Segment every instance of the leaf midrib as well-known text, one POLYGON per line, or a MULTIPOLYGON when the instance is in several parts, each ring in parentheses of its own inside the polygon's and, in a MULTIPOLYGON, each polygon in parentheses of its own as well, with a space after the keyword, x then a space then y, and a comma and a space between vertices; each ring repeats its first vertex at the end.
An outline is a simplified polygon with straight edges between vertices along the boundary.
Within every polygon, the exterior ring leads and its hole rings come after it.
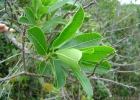
POLYGON ((44 52, 45 53, 46 53, 45 49, 43 47, 37 40, 29 31, 29 34, 33 37, 43 50, 44 52))
MULTIPOLYGON (((69 47, 68 48, 76 47, 77 46, 85 44, 92 41, 97 40, 95 39, 88 41, 80 43, 80 44, 69 47)), ((101 38, 96 38, 99 40, 101 38)))

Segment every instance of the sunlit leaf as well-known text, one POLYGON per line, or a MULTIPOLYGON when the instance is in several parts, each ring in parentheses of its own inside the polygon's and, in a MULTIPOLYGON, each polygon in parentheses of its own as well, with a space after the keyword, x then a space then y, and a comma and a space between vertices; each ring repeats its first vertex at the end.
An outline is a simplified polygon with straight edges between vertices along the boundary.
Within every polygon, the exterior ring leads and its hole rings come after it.
POLYGON ((83 54, 82 58, 81 59, 86 61, 97 62, 101 60, 109 54, 113 53, 115 51, 114 48, 113 48, 106 46, 98 46, 94 47, 94 52, 91 54, 83 54))
POLYGON ((60 46, 61 45, 65 42, 72 38, 77 30, 79 29, 82 24, 84 17, 84 12, 82 8, 83 7, 80 7, 76 14, 74 16, 72 21, 64 28, 60 34, 60 36, 54 41, 53 46, 56 47, 60 46))
POLYGON ((56 53, 59 59, 70 67, 76 69, 80 70, 80 66, 79 66, 78 62, 81 58, 82 56, 82 52, 76 49, 72 49, 74 48, 70 49, 66 49, 58 51, 56 53))
POLYGON ((99 45, 101 42, 102 38, 99 34, 91 33, 89 34, 82 34, 77 36, 62 46, 60 49, 69 48, 75 48, 79 49, 82 48, 86 48, 99 45))

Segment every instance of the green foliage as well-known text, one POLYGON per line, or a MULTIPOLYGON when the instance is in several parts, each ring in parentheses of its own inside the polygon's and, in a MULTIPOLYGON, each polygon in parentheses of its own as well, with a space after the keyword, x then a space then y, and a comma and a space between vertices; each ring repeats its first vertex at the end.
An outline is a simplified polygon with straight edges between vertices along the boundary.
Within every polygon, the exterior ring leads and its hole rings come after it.
POLYGON ((28 36, 29 40, 33 43, 38 54, 43 55, 45 55, 47 51, 47 46, 45 36, 43 32, 37 27, 34 27, 30 29, 26 32, 28 32, 28 36))
POLYGON ((44 60, 43 62, 41 62, 39 66, 37 66, 36 70, 38 74, 45 76, 47 76, 51 75, 51 69, 49 65, 48 66, 44 60))
MULTIPOLYGON (((139 37, 129 38, 125 38, 121 43, 119 41, 132 32, 137 33, 139 32, 138 26, 133 27, 139 20, 132 16, 128 17, 129 14, 135 9, 134 5, 123 6, 119 4, 118 0, 99 0, 96 6, 90 6, 91 8, 82 7, 79 1, 75 2, 77 0, 32 0, 30 1, 20 1, 18 2, 26 3, 24 8, 24 12, 21 10, 21 14, 17 16, 19 24, 20 25, 26 24, 27 28, 26 33, 27 38, 25 42, 26 47, 30 50, 30 54, 25 54, 26 58, 32 59, 31 61, 27 59, 26 67, 29 72, 38 74, 43 76, 43 78, 30 78, 26 76, 21 76, 17 77, 16 81, 12 83, 12 81, 4 86, 12 86, 14 83, 14 88, 21 84, 21 90, 15 89, 14 93, 19 91, 26 95, 19 96, 20 98, 35 100, 38 100, 43 97, 47 98, 56 96, 60 95, 60 91, 62 92, 66 90, 71 99, 71 92, 75 98, 80 98, 81 95, 88 96, 84 98, 90 100, 94 97, 103 100, 109 95, 108 91, 109 88, 113 94, 117 95, 126 96, 130 95, 132 91, 128 89, 124 88, 120 92, 120 86, 118 90, 115 85, 110 83, 114 80, 114 81, 118 82, 127 82, 132 83, 130 81, 134 82, 138 82, 140 78, 136 77, 134 80, 134 76, 130 74, 119 74, 112 70, 119 66, 124 65, 128 62, 132 63, 138 60, 139 48, 139 37), (102 79, 105 78, 112 79, 109 84, 106 83, 99 79, 93 81, 92 79, 96 78, 96 76, 102 79), (33 97, 24 92, 30 89, 33 93, 33 97), (86 76, 90 75, 95 71, 95 75, 90 78, 86 76), (116 49, 120 55, 117 55, 114 57, 116 49), (50 83, 45 88, 43 84, 47 84, 45 83, 50 83), (112 61, 116 63, 121 63, 123 64, 115 65, 112 61), (113 45, 118 42, 120 43, 116 46, 113 45), (44 90, 49 88, 52 91, 44 90), (127 28, 131 25, 131 29, 127 28), (127 77, 130 77, 128 82, 127 77), (81 92, 77 92, 78 89, 81 92), (128 8, 131 6, 132 9, 128 8), (127 42, 125 46, 125 41, 127 42), (54 83, 54 88, 52 88, 54 83), (40 98, 40 93, 42 94, 40 98), (80 84, 82 87, 81 89, 80 84)), ((18 58, 11 61, 7 61, 1 66, 12 66, 8 64, 18 62, 18 58)), ((23 68, 18 69, 20 64, 15 67, 11 74, 15 74, 14 73, 16 69, 20 72, 23 68)), ((121 70, 134 70, 137 66, 130 68, 124 68, 120 67, 121 70)), ((6 49, 2 49, 7 47, 11 53, 10 46, 3 47, 2 45, 1 51, 6 49)), ((83 1, 84 5, 90 3, 88 2, 92 0, 83 1)), ((20 28, 14 24, 14 27, 20 30, 20 28)), ((140 72, 136 72, 133 74, 137 74, 138 77, 140 72)), ((18 96, 15 97, 12 93, 12 96, 16 100, 18 96)), ((7 87, 7 91, 12 90, 12 88, 8 88, 7 87)), ((8 71, 5 73, 10 73, 10 67, 8 71)), ((1 84, 0 86, 1 91, 3 86, 1 84)), ((0 55, 0 58, 3 58, 3 55, 0 55)), ((21 36, 16 34, 16 38, 17 37, 21 36)), ((4 77, 6 74, 1 73, 4 77)), ((11 49, 14 51, 17 53, 18 51, 11 49)), ((6 68, 2 68, 2 70, 6 70, 6 68)), ((8 95, 5 92, 4 96, 8 95)))
POLYGON ((79 66, 78 62, 81 58, 82 56, 82 52, 77 49, 64 49, 62 50, 56 52, 56 53, 59 59, 66 64, 72 68, 79 70, 80 70, 80 66, 79 66))
POLYGON ((81 84, 85 92, 87 93, 90 98, 93 96, 93 92, 92 85, 91 85, 89 80, 85 75, 83 71, 80 71, 72 68, 73 73, 77 78, 81 84))
MULTIPOLYGON (((51 64, 51 66, 52 72, 54 76, 54 81, 55 87, 59 89, 63 87, 65 85, 66 81, 66 76, 63 69, 67 70, 70 68, 81 84, 84 90, 90 98, 91 97, 93 96, 93 90, 91 84, 89 80, 86 76, 81 68, 80 64, 84 65, 85 69, 89 70, 89 65, 87 64, 89 61, 92 66, 92 72, 94 67, 99 61, 103 59, 109 54, 113 53, 114 49, 110 47, 104 46, 99 46, 102 40, 102 36, 96 33, 83 33, 79 35, 75 34, 81 26, 83 22, 84 18, 84 11, 82 7, 80 7, 74 15, 71 21, 67 24, 67 21, 58 16, 54 17, 52 16, 56 13, 54 11, 61 7, 69 1, 69 0, 60 1, 51 3, 51 5, 49 2, 41 0, 37 1, 36 0, 32 0, 33 9, 28 7, 25 7, 25 13, 26 17, 21 17, 19 21, 19 22, 24 23, 31 25, 29 29, 27 31, 28 35, 28 39, 33 43, 34 47, 38 54, 42 55, 46 55, 46 61, 43 61, 37 68, 37 73, 46 76, 50 75, 50 70, 49 68, 51 64), (47 45, 46 40, 46 38, 44 34, 57 26, 59 24, 61 24, 65 25, 65 26, 60 33, 57 34, 60 36, 54 38, 49 45, 47 45), (50 17, 45 21, 47 21, 43 26, 39 24, 46 18, 42 15, 46 14, 50 17), (61 63, 63 63, 67 65, 65 66, 61 65, 61 63), (47 69, 48 66, 48 71, 47 69)), ((100 63, 98 68, 96 72, 103 74, 107 73, 111 68, 110 69, 110 64, 106 61, 100 63)), ((48 36, 52 36, 49 33, 48 36)), ((92 73, 91 71, 88 72, 92 73)))
POLYGON ((66 42, 73 37, 76 31, 78 30, 82 23, 84 18, 84 12, 82 8, 83 7, 80 7, 76 14, 74 16, 71 22, 64 28, 60 34, 60 36, 54 41, 53 46, 56 47, 60 46, 61 45, 65 42, 66 42))
POLYGON ((60 63, 62 63, 58 60, 52 59, 51 61, 52 69, 54 76, 55 84, 56 88, 60 89, 61 88, 65 85, 66 81, 66 77, 64 72, 62 68, 61 67, 60 63))

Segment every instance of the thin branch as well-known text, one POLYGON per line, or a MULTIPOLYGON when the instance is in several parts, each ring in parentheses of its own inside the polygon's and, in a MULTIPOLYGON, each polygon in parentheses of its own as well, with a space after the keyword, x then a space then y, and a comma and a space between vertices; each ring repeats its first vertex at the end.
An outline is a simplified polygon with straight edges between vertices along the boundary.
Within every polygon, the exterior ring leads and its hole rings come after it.
POLYGON ((121 67, 132 66, 140 63, 140 61, 137 62, 128 64, 121 64, 113 62, 109 62, 114 66, 120 66, 121 67))
POLYGON ((109 72, 121 73, 132 73, 139 72, 140 70, 140 69, 136 69, 138 70, 128 71, 122 71, 116 70, 112 70, 109 72))
POLYGON ((89 78, 94 79, 99 80, 97 79, 104 81, 113 83, 117 85, 123 86, 128 88, 132 88, 133 89, 138 90, 136 87, 123 84, 124 83, 121 83, 111 80, 103 78, 91 77, 89 78))
POLYGON ((105 29, 103 33, 103 35, 106 31, 107 30, 117 24, 122 21, 128 17, 136 11, 136 9, 130 13, 126 16, 117 22, 110 26, 105 29))
POLYGON ((23 63, 24 71, 26 71, 25 56, 25 49, 24 51, 25 43, 25 37, 26 29, 26 25, 24 25, 23 28, 22 41, 22 51, 23 63))
MULTIPOLYGON (((22 50, 22 44, 19 42, 17 42, 16 38, 10 33, 9 32, 5 32, 4 35, 16 46, 21 50, 22 50)), ((25 53, 29 53, 29 50, 25 47, 24 46, 25 53)))
POLYGON ((126 36, 122 39, 112 45, 112 47, 115 47, 116 46, 121 42, 134 35, 135 34, 131 35, 128 35, 126 36))
POLYGON ((88 77, 89 77, 93 76, 96 70, 96 69, 98 66, 99 65, 105 60, 112 55, 116 53, 117 52, 113 52, 109 54, 101 60, 96 64, 93 71, 88 77))
POLYGON ((122 30, 129 29, 137 25, 135 23, 134 25, 125 27, 124 28, 120 28, 115 30, 105 31, 108 32, 113 32, 122 30))
POLYGON ((23 71, 19 73, 12 76, 11 76, 4 78, 0 78, 0 82, 9 80, 18 76, 25 75, 38 77, 45 77, 47 76, 42 76, 42 75, 28 72, 23 71))
POLYGON ((103 86, 105 88, 109 95, 109 97, 112 97, 112 95, 110 91, 98 77, 98 80, 103 86))
POLYGON ((21 55, 21 53, 17 53, 19 54, 16 54, 7 58, 7 59, 0 61, 0 64, 10 59, 19 55, 21 55))
POLYGON ((96 0, 93 1, 88 4, 89 5, 84 6, 84 10, 85 9, 89 7, 93 4, 95 4, 96 0))

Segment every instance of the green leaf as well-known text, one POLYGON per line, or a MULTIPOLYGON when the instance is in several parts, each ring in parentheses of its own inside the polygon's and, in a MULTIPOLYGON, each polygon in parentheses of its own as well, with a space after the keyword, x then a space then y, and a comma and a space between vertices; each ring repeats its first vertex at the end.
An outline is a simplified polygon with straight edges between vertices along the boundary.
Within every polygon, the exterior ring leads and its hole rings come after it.
POLYGON ((58 57, 61 61, 69 66, 69 67, 80 70, 80 66, 79 66, 78 62, 82 56, 82 52, 76 49, 72 49, 74 48, 70 49, 64 49, 56 52, 56 53, 58 57))
MULTIPOLYGON (((111 68, 111 67, 108 61, 104 61, 102 62, 101 63, 101 64, 97 66, 96 71, 95 69, 95 73, 101 74, 105 74, 108 73, 111 68)), ((90 62, 86 63, 88 62, 85 63, 85 62, 81 64, 80 63, 82 71, 91 72, 92 73, 97 63, 93 62, 88 63, 90 62)))
POLYGON ((19 22, 19 23, 26 24, 30 24, 29 20, 25 17, 20 17, 19 22))
POLYGON ((64 28, 60 34, 60 36, 54 41, 53 46, 56 47, 60 46, 61 45, 65 42, 66 42, 74 36, 75 32, 79 29, 82 24, 84 17, 84 12, 82 8, 83 7, 80 7, 76 14, 74 16, 72 21, 70 22, 72 23, 70 23, 64 28))
POLYGON ((82 58, 81 59, 86 61, 97 62, 101 60, 109 54, 113 53, 115 51, 114 48, 113 48, 106 46, 96 46, 98 47, 94 47, 94 52, 91 54, 83 54, 82 58))
POLYGON ((45 62, 46 61, 41 62, 41 64, 39 66, 38 65, 36 70, 38 74, 45 76, 49 76, 51 74, 51 70, 50 66, 48 66, 45 62))
POLYGON ((104 61, 97 67, 96 72, 96 73, 103 74, 104 74, 108 73, 111 68, 111 67, 108 61, 104 61))
POLYGON ((49 8, 48 6, 43 6, 42 2, 40 1, 42 0, 38 0, 38 6, 37 15, 39 19, 43 14, 47 13, 47 12, 49 8))
POLYGON ((43 32, 41 31, 42 30, 37 27, 34 27, 32 28, 28 30, 27 29, 28 35, 28 37, 30 41, 34 44, 35 48, 35 50, 36 50, 38 54, 43 55, 45 55, 47 50, 47 46, 45 36, 43 32))
POLYGON ((65 24, 63 25, 67 24, 67 21, 63 19, 59 16, 58 17, 51 19, 53 20, 47 21, 47 22, 43 27, 42 29, 44 33, 49 32, 50 32, 50 30, 57 26, 59 24, 65 24))
POLYGON ((62 68, 61 67, 60 63, 62 63, 58 60, 51 59, 51 63, 53 68, 54 79, 55 81, 55 85, 58 89, 62 88, 65 84, 66 82, 66 78, 62 68))
POLYGON ((81 1, 71 0, 67 3, 71 5, 78 6, 79 7, 81 5, 80 2, 81 1))
POLYGON ((31 0, 33 6, 33 10, 35 14, 36 14, 38 6, 37 3, 38 5, 38 0, 31 0))
POLYGON ((59 1, 55 3, 49 8, 48 13, 49 13, 61 7, 66 4, 69 0, 62 0, 60 1, 59 1))
POLYGON ((102 38, 103 37, 98 34, 92 33, 89 34, 82 34, 77 36, 62 46, 60 49, 69 48, 74 48, 78 49, 82 48, 86 48, 99 45, 101 42, 102 38))
POLYGON ((87 48, 83 48, 79 50, 84 54, 84 53, 87 54, 92 54, 94 51, 94 47, 91 47, 87 48))
POLYGON ((90 98, 91 97, 93 96, 93 89, 91 84, 89 80, 86 76, 83 71, 80 71, 72 68, 73 73, 77 78, 81 84, 84 90, 90 98))
POLYGON ((28 7, 25 7, 25 10, 24 8, 26 16, 30 23, 34 25, 36 25, 35 18, 33 11, 28 7))

